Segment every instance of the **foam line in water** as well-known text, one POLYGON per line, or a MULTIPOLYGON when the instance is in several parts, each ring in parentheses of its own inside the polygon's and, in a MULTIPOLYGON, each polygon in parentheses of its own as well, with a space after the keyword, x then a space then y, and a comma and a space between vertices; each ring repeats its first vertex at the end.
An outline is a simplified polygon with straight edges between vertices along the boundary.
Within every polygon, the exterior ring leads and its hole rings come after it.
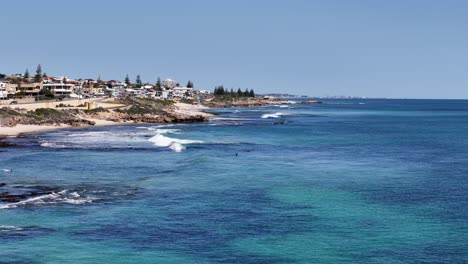
POLYGON ((24 206, 38 205, 49 204, 58 204, 62 203, 67 204, 80 204, 91 203, 93 200, 83 198, 76 192, 68 192, 67 189, 59 192, 55 192, 48 194, 30 198, 25 200, 14 203, 4 204, 0 205, 0 209, 6 209, 19 207, 24 206))

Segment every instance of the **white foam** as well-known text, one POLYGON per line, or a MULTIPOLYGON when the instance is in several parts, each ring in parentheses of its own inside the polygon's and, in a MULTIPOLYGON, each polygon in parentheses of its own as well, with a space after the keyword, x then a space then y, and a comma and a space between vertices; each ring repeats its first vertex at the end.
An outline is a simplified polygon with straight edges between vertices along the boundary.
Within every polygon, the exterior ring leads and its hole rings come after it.
POLYGON ((182 144, 176 143, 174 143, 172 144, 168 147, 176 152, 182 152, 185 148, 182 144))
POLYGON ((76 192, 68 193, 67 189, 56 193, 54 192, 50 194, 35 197, 14 203, 0 205, 0 209, 6 209, 15 208, 19 206, 37 205, 48 204, 57 204, 61 203, 70 204, 81 204, 90 203, 93 201, 89 199, 80 198, 82 197, 76 192))
POLYGON ((19 227, 13 226, 0 225, 0 232, 16 231, 20 231, 23 230, 23 229, 19 227))
MULTIPOLYGON (((166 147, 173 150, 177 152, 182 152, 185 148, 184 144, 189 144, 204 143, 203 141, 195 140, 182 139, 172 138, 164 135, 164 133, 159 133, 157 134, 148 140, 151 142, 156 146, 161 147, 166 147)), ((166 131, 166 133, 170 133, 168 132, 166 131)))
POLYGON ((281 118, 279 117, 287 115, 285 113, 277 112, 278 113, 270 114, 264 114, 260 117, 264 119, 271 118, 281 118))
POLYGON ((283 108, 289 108, 289 106, 287 105, 281 105, 278 107, 283 108))
POLYGON ((182 131, 179 129, 168 129, 158 128, 160 129, 155 129, 155 132, 159 134, 165 134, 169 133, 174 134, 178 134, 182 131))
POLYGON ((50 148, 66 148, 66 145, 54 142, 46 141, 48 140, 42 140, 44 141, 40 141, 40 145, 43 147, 50 148))

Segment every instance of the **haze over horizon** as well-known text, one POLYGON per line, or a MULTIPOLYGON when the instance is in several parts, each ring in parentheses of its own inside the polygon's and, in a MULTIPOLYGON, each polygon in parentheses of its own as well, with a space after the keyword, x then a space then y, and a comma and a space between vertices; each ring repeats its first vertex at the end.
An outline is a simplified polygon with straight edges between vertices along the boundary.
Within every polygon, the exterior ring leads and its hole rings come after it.
POLYGON ((216 1, 212 0, 190 1, 131 1, 95 2, 88 0, 74 2, 46 1, 3 2, 0 19, 3 35, 1 42, 0 73, 23 73, 27 67, 32 74, 38 63, 42 65, 43 71, 51 75, 64 75, 74 78, 124 79, 127 73, 133 81, 138 73, 145 82, 155 82, 157 77, 174 79, 183 84, 192 79, 196 88, 212 90, 215 85, 253 89, 258 93, 285 93, 316 96, 339 95, 400 98, 433 98, 468 99, 468 35, 466 31, 468 24, 468 2, 455 0, 447 1, 372 1, 368 0, 360 1, 216 1))

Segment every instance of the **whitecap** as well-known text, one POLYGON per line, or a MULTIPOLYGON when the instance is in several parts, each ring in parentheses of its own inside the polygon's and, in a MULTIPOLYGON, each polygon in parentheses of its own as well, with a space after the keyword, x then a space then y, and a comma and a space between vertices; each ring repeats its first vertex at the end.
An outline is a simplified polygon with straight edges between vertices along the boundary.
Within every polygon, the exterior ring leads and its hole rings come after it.
POLYGON ((157 134, 148 140, 151 142, 156 146, 161 147, 166 147, 173 150, 177 152, 181 152, 185 149, 184 145, 187 144, 205 143, 202 141, 196 140, 182 139, 172 138, 164 135, 160 133, 157 134))
POLYGON ((158 128, 160 129, 155 129, 155 132, 159 134, 165 134, 169 133, 174 134, 178 134, 182 131, 179 129, 168 129, 158 128))
POLYGON ((81 204, 90 203, 93 201, 90 199, 86 199, 81 197, 77 192, 72 192, 70 193, 66 190, 58 192, 52 192, 52 193, 35 197, 29 198, 25 200, 14 203, 4 204, 0 205, 0 209, 7 209, 19 207, 24 206, 28 206, 48 204, 58 204, 62 203, 67 204, 81 204))
POLYGON ((51 148, 66 148, 67 146, 63 144, 55 142, 52 142, 45 140, 39 142, 42 147, 51 148))
POLYGON ((264 114, 260 117, 264 119, 271 118, 281 118, 279 117, 287 115, 285 113, 277 112, 278 113, 270 114, 264 114))
POLYGON ((24 229, 19 227, 14 226, 0 225, 0 232, 16 231, 20 231, 24 229))

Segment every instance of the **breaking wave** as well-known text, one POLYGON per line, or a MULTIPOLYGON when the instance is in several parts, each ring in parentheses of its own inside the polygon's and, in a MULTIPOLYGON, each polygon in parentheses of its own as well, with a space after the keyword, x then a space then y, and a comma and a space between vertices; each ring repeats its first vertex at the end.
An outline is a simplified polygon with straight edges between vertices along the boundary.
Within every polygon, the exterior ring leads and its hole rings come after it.
POLYGON ((271 118, 279 118, 283 116, 287 115, 287 114, 279 112, 272 114, 264 114, 260 117, 264 119, 271 118))
POLYGON ((93 201, 90 199, 81 197, 79 193, 74 191, 71 192, 67 190, 63 190, 58 192, 53 192, 49 194, 42 195, 26 199, 18 202, 5 204, 0 204, 0 209, 6 209, 20 207, 27 207, 36 205, 57 204, 76 204, 74 205, 81 204, 90 203, 93 201))
POLYGON ((20 231, 24 229, 20 227, 12 226, 0 225, 0 232, 18 231, 20 231))
POLYGON ((190 144, 205 143, 202 141, 196 140, 182 139, 172 138, 165 135, 166 134, 170 133, 171 134, 176 134, 180 132, 180 130, 176 129, 156 129, 157 134, 149 139, 149 141, 153 143, 155 146, 162 147, 166 147, 176 152, 180 152, 184 150, 185 150, 185 146, 186 144, 190 144))

